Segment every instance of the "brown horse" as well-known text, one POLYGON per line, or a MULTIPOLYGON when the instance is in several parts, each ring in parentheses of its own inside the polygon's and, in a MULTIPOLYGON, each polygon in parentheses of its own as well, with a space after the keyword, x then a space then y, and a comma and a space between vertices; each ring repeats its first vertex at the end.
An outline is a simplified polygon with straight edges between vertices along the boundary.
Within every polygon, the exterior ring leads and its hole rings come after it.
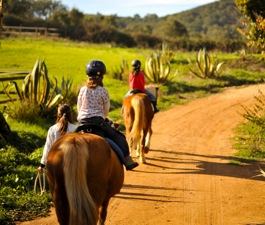
POLYGON ((136 155, 139 157, 140 163, 146 163, 145 153, 148 153, 150 146, 150 141, 152 133, 151 123, 154 116, 154 112, 150 98, 144 93, 139 93, 128 96, 124 99, 122 109, 123 115, 126 131, 126 136, 130 149, 131 154, 133 150, 136 150, 136 155))
POLYGON ((83 133, 71 133, 63 136, 54 143, 49 153, 46 166, 47 170, 47 176, 53 199, 59 224, 62 225, 97 225, 95 224, 104 225, 106 218, 108 205, 110 200, 115 194, 119 193, 124 181, 124 172, 123 167, 116 154, 110 147, 108 143, 101 137, 93 134, 83 133))

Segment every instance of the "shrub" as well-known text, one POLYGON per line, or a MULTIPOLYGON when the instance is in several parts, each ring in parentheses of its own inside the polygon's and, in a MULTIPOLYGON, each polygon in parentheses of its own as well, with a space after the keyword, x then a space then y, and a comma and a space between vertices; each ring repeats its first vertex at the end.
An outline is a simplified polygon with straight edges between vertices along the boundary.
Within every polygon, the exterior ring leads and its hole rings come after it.
POLYGON ((243 158, 259 159, 263 159, 265 156, 265 118, 265 95, 260 91, 260 97, 255 96, 256 103, 252 109, 241 106, 244 108, 244 113, 240 114, 248 121, 239 125, 237 130, 238 136, 235 145, 240 151, 236 154, 245 157, 243 158))

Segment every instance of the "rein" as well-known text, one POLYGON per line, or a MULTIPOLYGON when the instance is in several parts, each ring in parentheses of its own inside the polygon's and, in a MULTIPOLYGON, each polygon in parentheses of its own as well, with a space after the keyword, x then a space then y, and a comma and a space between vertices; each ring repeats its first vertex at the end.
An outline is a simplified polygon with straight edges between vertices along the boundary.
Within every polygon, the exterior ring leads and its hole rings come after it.
POLYGON ((43 172, 43 179, 41 179, 41 176, 39 172, 38 173, 35 180, 34 187, 34 192, 37 194, 37 181, 39 180, 40 192, 40 194, 38 194, 40 196, 42 196, 45 191, 46 191, 45 186, 45 172, 43 172))

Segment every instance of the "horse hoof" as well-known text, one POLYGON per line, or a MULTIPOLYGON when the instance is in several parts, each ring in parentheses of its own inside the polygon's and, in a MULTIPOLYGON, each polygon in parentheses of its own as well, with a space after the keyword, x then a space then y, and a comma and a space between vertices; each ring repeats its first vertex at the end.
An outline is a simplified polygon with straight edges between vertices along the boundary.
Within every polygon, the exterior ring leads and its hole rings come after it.
POLYGON ((149 151, 149 147, 145 147, 144 150, 144 152, 146 155, 149 151))

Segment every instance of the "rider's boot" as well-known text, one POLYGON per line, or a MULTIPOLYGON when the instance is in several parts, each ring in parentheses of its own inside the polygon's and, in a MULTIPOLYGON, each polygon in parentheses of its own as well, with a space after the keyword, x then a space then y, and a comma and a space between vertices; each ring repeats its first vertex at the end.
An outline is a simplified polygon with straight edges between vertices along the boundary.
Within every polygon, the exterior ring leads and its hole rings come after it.
POLYGON ((137 162, 133 161, 134 160, 130 157, 132 156, 127 156, 125 159, 125 163, 124 164, 126 168, 126 170, 131 170, 138 166, 139 164, 137 162))
POLYGON ((161 110, 157 109, 157 102, 156 101, 152 101, 152 102, 154 109, 154 113, 156 113, 160 111, 161 110))

